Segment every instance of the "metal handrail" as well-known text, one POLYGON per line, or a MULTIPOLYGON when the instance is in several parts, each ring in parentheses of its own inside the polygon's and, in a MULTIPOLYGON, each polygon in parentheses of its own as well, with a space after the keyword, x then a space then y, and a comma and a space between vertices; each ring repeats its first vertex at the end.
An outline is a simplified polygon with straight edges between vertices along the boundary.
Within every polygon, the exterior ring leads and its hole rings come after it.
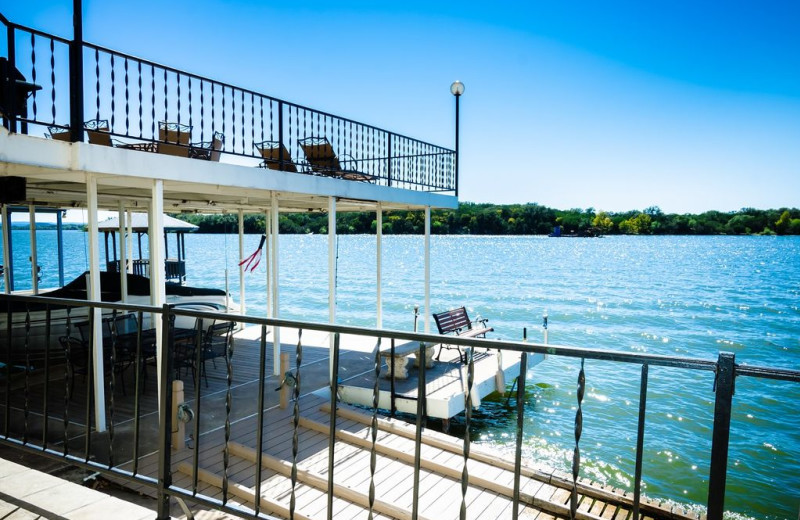
MULTIPOLYGON (((48 313, 56 308, 91 308, 114 312, 136 312, 140 317, 146 313, 161 317, 164 345, 168 344, 170 324, 173 317, 181 316, 203 320, 222 320, 257 326, 261 329, 260 361, 262 372, 259 383, 260 401, 258 419, 263 424, 264 367, 267 327, 287 328, 332 333, 334 339, 332 352, 334 372, 331 399, 331 425, 336 425, 335 397, 337 393, 339 337, 343 334, 374 338, 392 340, 418 341, 421 349, 420 359, 424 358, 424 350, 443 342, 462 347, 498 349, 522 353, 521 360, 527 359, 528 354, 543 354, 587 360, 609 361, 639 365, 642 369, 636 456, 636 484, 633 497, 633 515, 637 519, 641 508, 639 481, 641 477, 648 374, 649 365, 715 372, 716 399, 712 443, 708 503, 708 518, 721 518, 723 509, 732 400, 735 377, 739 375, 795 382, 800 382, 800 370, 734 364, 732 354, 722 353, 716 361, 675 356, 622 352, 557 345, 387 330, 284 319, 257 317, 176 307, 97 302, 19 295, 0 295, 0 313, 9 312, 12 304, 34 304, 47 309, 48 313)), ((46 445, 39 447, 32 443, 25 433, 21 439, 8 435, 8 414, 6 418, 6 435, 0 437, 0 441, 28 451, 66 460, 76 465, 154 487, 158 493, 161 518, 169 512, 169 496, 184 497, 232 513, 251 517, 252 513, 228 503, 227 476, 223 482, 223 497, 222 501, 197 493, 197 455, 194 460, 194 485, 192 490, 181 489, 172 484, 170 457, 170 413, 172 368, 170 356, 166 356, 166 361, 161 363, 160 430, 159 436, 160 470, 157 480, 142 474, 95 462, 89 459, 89 435, 83 457, 58 451, 46 445)), ((425 362, 420 367, 417 424, 415 447, 419 451, 425 420, 425 362)), ((581 458, 577 457, 582 419, 580 408, 584 385, 582 370, 579 382, 576 422, 576 456, 573 463, 573 475, 577 476, 581 458)), ((231 388, 231 359, 227 356, 226 439, 230 436, 231 388)), ((574 512, 577 503, 579 482, 573 477, 570 507, 574 512)), ((195 394, 199 414, 200 400, 200 377, 195 379, 195 394)), ((519 469, 515 473, 515 505, 519 500, 519 469)), ((112 399, 112 422, 109 460, 113 460, 113 412, 114 404, 112 399)), ((524 409, 524 400, 518 390, 517 413, 521 415, 524 409)), ((332 426, 329 452, 333 458, 335 440, 332 426)), ((200 432, 195 429, 195 451, 200 449, 200 432)), ((420 470, 418 455, 414 464, 415 477, 420 470)), ((414 506, 416 511, 419 488, 415 485, 414 506)), ((6 334, 12 334, 12 322, 8 319, 6 334)), ((298 343, 297 360, 301 357, 302 340, 298 343)), ((469 441, 464 440, 464 453, 469 454, 469 441)), ((6 380, 7 400, 10 395, 9 376, 6 380)), ((295 378, 299 382, 301 367, 297 365, 295 378)), ((465 404, 469 409, 470 381, 465 404)), ((462 485, 470 480, 465 469, 462 485)), ((299 410, 295 404, 295 421, 299 420, 299 410)), ((299 396, 300 388, 298 384, 294 389, 295 397, 299 396)), ((226 454, 223 468, 226 475, 228 462, 226 454)), ((377 354, 375 376, 380 373, 377 354)), ((519 467, 519 443, 515 463, 519 467)), ((466 418, 468 431, 471 415, 467 413, 466 418)), ((6 364, 6 375, 10 376, 10 364, 6 364)), ((257 507, 254 515, 264 518, 257 507)), ((516 434, 523 435, 520 422, 516 434)), ((473 370, 470 356, 469 375, 473 370)), ((136 389, 140 385, 137 374, 136 389)), ((26 370, 25 389, 28 384, 26 370)), ((462 507, 467 507, 462 497, 462 507)))

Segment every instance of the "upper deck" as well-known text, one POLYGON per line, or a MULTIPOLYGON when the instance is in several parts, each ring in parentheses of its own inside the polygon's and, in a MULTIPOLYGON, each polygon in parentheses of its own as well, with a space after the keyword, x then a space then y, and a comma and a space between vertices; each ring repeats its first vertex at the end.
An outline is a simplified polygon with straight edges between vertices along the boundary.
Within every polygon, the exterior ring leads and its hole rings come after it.
POLYGON ((270 207, 270 199, 277 194, 281 211, 326 210, 330 196, 337 198, 339 210, 375 208, 379 202, 384 209, 457 206, 457 178, 456 151, 379 128, 81 41, 74 41, 15 24, 0 14, 0 23, 7 35, 0 44, 1 77, 0 110, 6 131, 0 132, 0 175, 26 178, 26 198, 12 202, 67 207, 86 206, 86 174, 93 174, 97 181, 97 204, 102 208, 148 206, 153 179, 163 180, 163 206, 166 211, 210 212, 235 210, 260 211, 270 207))

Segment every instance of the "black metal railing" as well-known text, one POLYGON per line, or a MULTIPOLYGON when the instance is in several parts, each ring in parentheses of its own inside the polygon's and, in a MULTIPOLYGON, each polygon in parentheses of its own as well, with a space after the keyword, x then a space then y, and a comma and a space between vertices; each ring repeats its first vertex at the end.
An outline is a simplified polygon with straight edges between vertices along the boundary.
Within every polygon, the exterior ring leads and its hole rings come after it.
MULTIPOLYGON (((456 190, 455 151, 372 126, 142 59, 89 43, 82 43, 82 81, 70 86, 71 65, 70 52, 72 41, 12 23, 0 14, 0 22, 6 29, 5 57, 8 68, 19 76, 19 81, 7 81, 1 101, 6 128, 27 134, 30 125, 71 140, 72 121, 83 121, 87 128, 103 124, 103 129, 116 139, 115 144, 141 150, 160 151, 157 146, 141 146, 169 142, 162 152, 197 158, 196 149, 207 148, 217 134, 222 137, 219 152, 252 159, 268 168, 359 180, 411 190, 452 192, 456 190), (333 156, 318 157, 302 147, 303 141, 310 138, 325 139, 333 156), (179 124, 186 134, 184 140, 165 139, 159 123, 179 124), (82 103, 70 103, 70 89, 82 89, 82 103), (320 168, 318 162, 336 159, 336 167, 320 168)), ((84 128, 79 128, 78 137, 83 141, 84 128)))
MULTIPOLYGON (((290 518, 295 510, 294 493, 298 485, 298 457, 301 447, 301 397, 316 389, 306 386, 306 371, 313 370, 306 358, 303 331, 328 332, 335 338, 330 349, 332 377, 329 422, 328 481, 329 500, 333 496, 335 444, 339 441, 337 401, 340 367, 340 337, 345 334, 371 338, 375 346, 374 366, 365 373, 374 377, 369 439, 350 440, 370 450, 369 508, 378 512, 382 502, 374 489, 380 361, 379 351, 395 341, 419 341, 418 360, 442 340, 440 335, 400 332, 249 317, 168 306, 159 307, 113 304, 0 294, 0 316, 4 317, 0 355, 3 364, 0 406, 4 408, 0 442, 27 451, 65 460, 82 467, 152 487, 160 502, 159 519, 168 517, 170 497, 200 503, 247 518, 268 518, 259 499, 249 506, 234 505, 231 499, 243 500, 261 496, 262 467, 256 455, 253 464, 256 485, 252 496, 229 476, 234 444, 233 418, 249 414, 256 419, 256 453, 262 453, 265 430, 276 426, 265 424, 270 381, 264 370, 271 363, 268 332, 280 329, 298 330, 293 367, 281 377, 292 391, 290 471, 292 492, 288 509, 290 518), (173 380, 191 375, 194 383, 188 389, 194 411, 191 456, 182 458, 183 469, 171 460, 173 423, 173 380), (223 431, 222 477, 216 482, 222 497, 217 499, 201 490, 207 478, 199 458, 207 451, 205 431, 223 431), (106 389, 105 429, 95 425, 94 390, 91 377, 83 377, 83 386, 73 393, 75 379, 92 360, 104 360, 106 389), (252 347, 234 357, 234 343, 228 322, 243 326, 256 326, 260 332, 252 347), (156 378, 161 391, 156 402, 154 384, 146 379, 156 346, 155 325, 159 323, 166 354, 156 378), (212 394, 205 369, 212 344, 217 346, 212 359, 220 363, 223 376, 212 394), (256 399, 237 400, 232 392, 246 381, 257 386, 256 399), (104 349, 96 349, 90 331, 100 319, 104 349), (126 363, 135 368, 132 385, 116 368, 126 363), (178 486, 172 483, 177 470, 190 475, 190 484, 178 486), (157 457, 157 469, 141 470, 140 459, 157 457), (206 407, 211 406, 216 394, 217 409, 207 416, 206 407), (218 401, 224 393, 224 409, 220 414, 218 401), (190 343, 197 348, 187 350, 180 348, 190 343)), ((570 491, 569 508, 548 511, 577 518, 579 494, 586 494, 588 486, 578 478, 581 469, 580 442, 583 420, 581 403, 586 386, 588 362, 604 361, 641 367, 637 437, 635 445, 635 479, 633 496, 624 499, 634 519, 654 514, 650 502, 642 501, 640 482, 642 473, 649 367, 665 367, 709 374, 708 382, 716 394, 711 447, 707 506, 709 519, 722 519, 726 485, 728 444, 735 379, 742 376, 800 383, 800 371, 735 364, 734 355, 722 352, 716 361, 518 342, 447 337, 448 344, 467 349, 465 408, 465 431, 469 433, 472 384, 476 350, 489 348, 520 355, 519 377, 524 381, 529 357, 538 354, 580 359, 576 390, 575 444, 571 478, 547 474, 547 481, 570 491)), ((413 514, 419 514, 421 455, 426 413, 426 364, 420 362, 414 456, 407 461, 413 468, 413 480, 407 484, 413 493, 413 514)), ((516 405, 517 420, 514 471, 513 508, 535 506, 533 497, 521 491, 523 417, 525 413, 524 384, 518 386, 516 405)), ((482 482, 481 474, 470 474, 466 463, 471 453, 468 433, 459 452, 465 461, 460 473, 462 518, 469 517, 468 484, 482 482)))

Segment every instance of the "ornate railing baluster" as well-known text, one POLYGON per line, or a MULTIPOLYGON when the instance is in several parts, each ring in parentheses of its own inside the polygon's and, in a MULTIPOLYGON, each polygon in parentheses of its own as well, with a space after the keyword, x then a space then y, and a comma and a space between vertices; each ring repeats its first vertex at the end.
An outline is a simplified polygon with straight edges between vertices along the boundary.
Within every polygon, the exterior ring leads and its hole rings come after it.
POLYGON ((49 401, 48 397, 49 393, 50 356, 51 334, 51 308, 50 304, 46 304, 45 311, 45 348, 44 371, 46 375, 44 379, 43 415, 42 436, 42 449, 46 450, 48 445, 49 417, 49 401))
POLYGON ((151 65, 151 135, 154 137, 156 134, 156 97, 155 93, 156 91, 156 87, 155 78, 156 78, 154 66, 151 65))
MULTIPOLYGON (((233 402, 232 397, 233 369, 232 365, 233 345, 233 332, 229 330, 226 338, 225 351, 226 373, 225 421, 224 424, 224 437, 225 441, 223 455, 223 474, 222 499, 223 505, 227 503, 228 497, 229 475, 228 476, 230 455, 229 450, 229 445, 231 433, 231 425, 230 416, 233 402)), ((196 438, 196 443, 200 440, 196 438)))
POLYGON ((205 126, 206 128, 205 119, 205 114, 204 110, 205 104, 205 94, 204 96, 205 88, 205 83, 201 78, 199 83, 200 95, 200 117, 201 139, 200 137, 201 142, 205 140, 205 126))
POLYGON ((128 58, 126 57, 124 61, 124 80, 125 114, 125 134, 129 135, 130 131, 129 118, 130 113, 129 100, 129 69, 128 58))
MULTIPOLYGON (((164 117, 163 122, 169 122, 168 109, 168 74, 167 69, 164 69, 164 117)), ((154 130, 154 137, 156 135, 154 130)))
MULTIPOLYGON (((215 97, 215 90, 216 84, 212 82, 210 85, 211 91, 211 126, 212 130, 216 127, 215 116, 215 106, 216 102, 215 97)), ((222 133, 223 131, 223 135, 225 131, 223 127, 222 133)))
POLYGON ((425 404, 426 384, 426 346, 424 342, 420 342, 419 352, 416 357, 420 360, 419 365, 419 372, 417 392, 416 423, 415 436, 415 446, 413 478, 412 513, 412 520, 416 520, 419 515, 420 480, 421 460, 422 432, 426 422, 426 408, 425 404))
POLYGON ((236 93, 233 87, 231 87, 231 131, 232 139, 231 148, 235 153, 236 147, 236 93))
MULTIPOLYGON (((8 347, 6 350, 6 356, 4 369, 5 375, 5 402, 4 411, 3 436, 8 438, 10 429, 11 391, 11 373, 13 348, 13 344, 10 339, 12 338, 12 323, 11 300, 9 299, 6 304, 6 337, 9 338, 8 347)), ((4 224, 7 213, 3 209, 3 218, 4 224)), ((4 370, 1 366, 0 370, 4 370)))
MULTIPOLYGON (((65 385, 64 398, 63 435, 63 444, 64 448, 63 453, 65 457, 69 455, 69 441, 70 403, 72 396, 72 389, 74 378, 74 374, 70 369, 72 362, 71 343, 67 338, 64 345, 65 360, 64 369, 64 381, 65 385)), ((72 332, 71 311, 71 307, 68 307, 66 313, 66 338, 71 337, 72 332)), ((11 320, 9 319, 9 325, 11 320)))
POLYGON ((582 411, 582 402, 585 390, 585 373, 584 371, 585 359, 581 358, 581 367, 579 372, 577 390, 577 409, 575 419, 575 445, 572 464, 573 487, 571 492, 570 503, 570 519, 575 520, 578 504, 577 482, 580 466, 580 451, 579 444, 582 431, 583 418, 582 411))
MULTIPOLYGON (((92 377, 88 376, 85 379, 85 415, 84 444, 84 458, 86 463, 90 460, 91 450, 91 444, 92 406, 93 394, 92 377)), ((89 306, 89 325, 88 329, 90 332, 89 347, 86 352, 85 367, 93 366, 93 352, 96 347, 94 333, 95 307, 89 306)))
POLYGON ((331 401, 329 444, 328 471, 327 508, 327 514, 328 520, 333 520, 334 477, 335 463, 336 423, 337 407, 338 385, 339 361, 340 333, 336 332, 334 336, 333 350, 331 354, 332 359, 330 383, 331 401))
POLYGON ((116 112, 115 107, 116 103, 115 88, 116 90, 115 77, 115 65, 114 54, 111 54, 110 57, 111 99, 111 110, 110 125, 111 129, 115 129, 116 112))
POLYGON ((370 427, 370 437, 371 441, 370 456, 370 473, 369 496, 368 495, 369 505, 368 520, 373 520, 374 516, 375 490, 375 475, 377 467, 377 454, 376 449, 378 430, 378 413, 380 386, 381 356, 380 357, 381 341, 379 337, 375 349, 373 364, 374 380, 372 400, 372 415, 370 427))
POLYGON ((646 402, 648 382, 648 363, 642 364, 641 375, 637 436, 634 485, 633 520, 639 520, 639 513, 642 475, 643 444, 644 438, 646 406, 646 402))
MULTIPOLYGON (((187 79, 188 101, 189 123, 189 127, 193 129, 193 117, 192 94, 192 83, 193 79, 190 75, 187 79)), ((203 142, 203 130, 201 126, 201 137, 200 141, 203 142)))
MULTIPOLYGON (((259 142, 263 142, 265 140, 264 133, 264 107, 263 103, 264 99, 263 96, 259 96, 260 114, 260 137, 259 142)), ((272 133, 272 103, 270 100, 269 104, 270 128, 270 140, 273 140, 272 133)))
POLYGON ((182 115, 181 104, 182 100, 181 93, 181 73, 176 71, 176 85, 177 107, 177 119, 178 127, 178 142, 180 142, 180 133, 182 128, 181 126, 182 115))
POLYGON ((140 60, 137 63, 138 95, 138 115, 139 137, 142 138, 143 136, 143 103, 142 80, 142 64, 140 60))
MULTIPOLYGON (((240 121, 241 125, 241 139, 242 153, 246 153, 245 142, 245 132, 246 128, 245 123, 245 95, 243 89, 240 93, 240 103, 241 117, 240 121)), ((235 153, 235 148, 233 150, 235 153)))
MULTIPOLYGON (((264 409, 265 385, 266 376, 265 369, 267 362, 267 343, 266 339, 267 333, 267 326, 262 324, 261 328, 259 358, 259 383, 257 411, 257 440, 256 453, 258 454, 259 460, 263 451, 264 409)), ((254 511, 256 515, 259 515, 261 506, 260 502, 262 482, 262 470, 263 466, 260 462, 256 462, 255 469, 256 473, 255 484, 255 496, 254 511)))
POLYGON ((23 433, 22 440, 23 444, 27 444, 28 440, 29 421, 29 414, 30 408, 29 404, 30 394, 30 343, 31 321, 30 316, 30 305, 26 302, 25 319, 25 329, 24 350, 25 360, 24 395, 23 418, 23 433))
POLYGON ((95 49, 95 91, 95 119, 98 120, 100 119, 100 93, 101 89, 100 74, 100 69, 99 50, 95 49))
MULTIPOLYGON (((193 460, 192 494, 196 496, 198 489, 199 475, 200 437, 202 413, 202 397, 201 393, 202 389, 200 374, 196 374, 194 381, 195 403, 195 410, 194 432, 193 437, 194 443, 192 456, 193 460)), ((204 330, 202 318, 196 321, 195 341, 195 345, 202 345, 204 330)), ((195 348, 195 352, 194 367, 201 367, 203 362, 203 348, 195 348)))
MULTIPOLYGON (((514 482, 512 512, 512 518, 516 519, 519 518, 520 484, 521 477, 523 436, 525 401, 525 395, 527 368, 527 352, 522 352, 520 356, 520 368, 517 380, 516 409, 517 416, 515 453, 514 464, 514 482)), ((527 336, 527 330, 524 335, 527 336)))
POLYGON ((140 395, 142 390, 141 385, 144 375, 143 373, 146 369, 145 361, 142 356, 142 334, 143 312, 139 311, 136 316, 137 321, 135 347, 134 364, 135 377, 134 384, 134 415, 133 419, 134 423, 133 432, 133 465, 132 472, 134 475, 138 474, 139 454, 139 444, 140 424, 141 406, 140 395))
MULTIPOLYGON (((108 428, 109 438, 108 465, 109 469, 113 467, 114 455, 114 422, 115 400, 116 381, 117 343, 117 335, 116 320, 117 312, 115 309, 112 313, 110 330, 111 336, 110 356, 108 360, 111 367, 109 407, 109 430, 108 428)), ((103 357, 105 363, 105 354, 103 357)), ((106 348, 103 345, 103 350, 106 348)))
POLYGON ((56 92, 55 69, 55 61, 54 40, 50 38, 50 62, 51 72, 50 76, 51 88, 51 102, 52 124, 56 124, 56 92))
MULTIPOLYGON (((36 59, 35 44, 35 34, 31 32, 31 60, 32 78, 31 80, 33 84, 36 84, 37 80, 36 59)), ((37 119, 37 91, 33 89, 32 96, 32 108, 33 116, 32 118, 35 122, 37 119)))
MULTIPOLYGON (((470 456, 470 431, 472 412, 472 397, 474 378, 474 348, 469 348, 468 353, 467 388, 464 396, 465 408, 465 429, 463 445, 463 465, 461 479, 461 484, 462 498, 460 510, 460 520, 466 520, 467 516, 467 500, 466 496, 469 485, 469 477, 468 464, 470 456)), ((420 361, 420 365, 424 364, 424 361, 420 361)))
POLYGON ((291 492, 289 514, 290 519, 294 519, 294 513, 296 506, 297 468, 297 457, 299 450, 299 432, 300 412, 299 401, 301 380, 302 350, 302 329, 298 329, 298 341, 296 349, 296 366, 294 380, 294 385, 293 397, 294 401, 293 414, 292 456, 291 481, 291 492))
MULTIPOLYGON (((224 85, 221 85, 221 108, 222 130, 222 134, 227 134, 226 125, 226 110, 225 103, 226 105, 225 91, 226 89, 224 85)), ((233 144, 232 147, 233 150, 233 144)))

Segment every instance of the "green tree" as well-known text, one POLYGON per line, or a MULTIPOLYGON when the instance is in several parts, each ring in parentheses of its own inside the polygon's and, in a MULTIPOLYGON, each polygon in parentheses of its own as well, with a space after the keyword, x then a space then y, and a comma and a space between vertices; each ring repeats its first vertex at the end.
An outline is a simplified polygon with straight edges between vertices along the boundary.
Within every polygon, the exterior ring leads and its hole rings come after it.
POLYGON ((781 215, 779 219, 775 222, 775 230, 777 234, 782 235, 787 233, 791 220, 791 215, 789 211, 785 210, 781 215))
POLYGON ((603 234, 609 234, 613 230, 614 226, 613 222, 609 216, 605 211, 600 211, 594 218, 592 222, 592 226, 598 233, 603 234))
POLYGON ((639 213, 639 214, 620 223, 619 226, 620 231, 626 234, 632 234, 636 235, 643 234, 649 234, 651 231, 651 226, 652 220, 651 216, 645 213, 639 213))

